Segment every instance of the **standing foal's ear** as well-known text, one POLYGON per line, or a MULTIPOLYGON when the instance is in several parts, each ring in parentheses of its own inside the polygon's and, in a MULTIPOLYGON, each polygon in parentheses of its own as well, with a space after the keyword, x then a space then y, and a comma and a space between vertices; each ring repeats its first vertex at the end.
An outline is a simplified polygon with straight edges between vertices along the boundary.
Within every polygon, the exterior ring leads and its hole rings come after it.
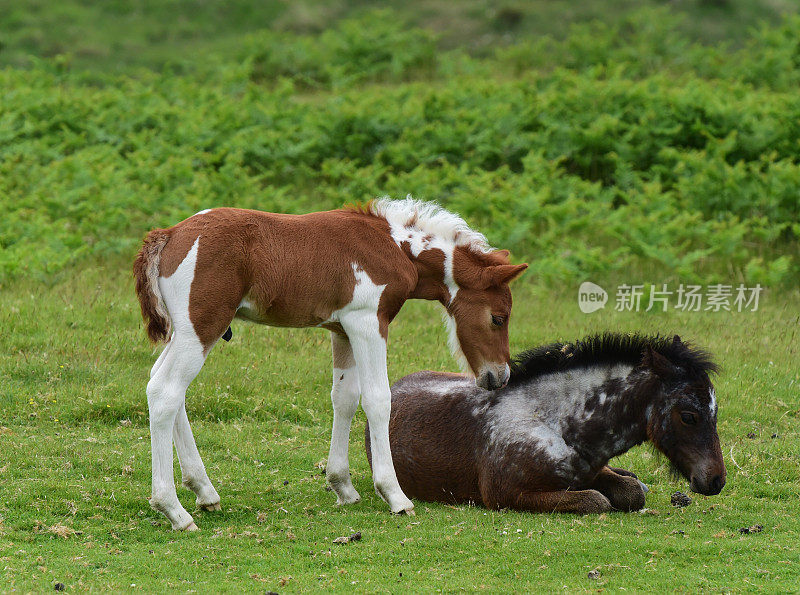
POLYGON ((659 378, 665 379, 674 376, 678 373, 679 369, 665 357, 659 353, 655 351, 649 346, 646 346, 642 361, 642 367, 651 369, 659 378))
POLYGON ((509 283, 521 275, 528 266, 528 264, 513 265, 509 264, 507 265, 496 265, 484 269, 482 277, 486 287, 499 286, 505 283, 509 283))

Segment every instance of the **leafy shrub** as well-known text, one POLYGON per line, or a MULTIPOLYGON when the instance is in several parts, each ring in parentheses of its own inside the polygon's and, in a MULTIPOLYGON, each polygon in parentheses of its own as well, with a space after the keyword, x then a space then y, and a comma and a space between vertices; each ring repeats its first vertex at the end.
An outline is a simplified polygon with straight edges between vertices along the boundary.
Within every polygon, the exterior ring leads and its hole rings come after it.
POLYGON ((257 82, 267 82, 286 77, 301 85, 316 88, 339 88, 369 80, 401 80, 417 71, 428 68, 434 63, 435 41, 433 34, 425 30, 405 28, 396 15, 388 11, 373 11, 362 18, 342 20, 335 28, 325 30, 320 36, 299 36, 268 31, 250 36, 243 43, 243 53, 251 68, 251 79, 257 82))
POLYGON ((576 29, 567 41, 519 46, 480 61, 458 52, 437 53, 430 34, 396 25, 389 13, 373 13, 315 37, 259 35, 247 40, 240 62, 210 64, 207 71, 183 74, 140 71, 133 77, 74 72, 63 62, 42 62, 31 70, 5 69, 0 75, 0 195, 0 280, 31 274, 45 277, 87 257, 134 253, 143 234, 151 227, 169 225, 204 208, 226 205, 285 212, 320 210, 387 194, 436 200, 463 215, 494 242, 531 261, 534 274, 546 283, 643 271, 697 282, 736 278, 773 285, 794 281, 798 275, 800 96, 783 90, 800 71, 794 61, 796 20, 789 20, 776 30, 762 30, 740 54, 690 46, 668 29, 655 35, 658 19, 637 17, 621 28, 576 29), (773 55, 790 72, 770 86, 751 66, 773 55))

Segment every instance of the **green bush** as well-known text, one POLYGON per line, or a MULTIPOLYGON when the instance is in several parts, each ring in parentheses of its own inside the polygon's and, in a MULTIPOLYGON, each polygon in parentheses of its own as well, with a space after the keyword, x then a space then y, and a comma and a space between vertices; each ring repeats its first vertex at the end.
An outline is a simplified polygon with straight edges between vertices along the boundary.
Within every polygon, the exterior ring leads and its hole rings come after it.
POLYGON ((343 20, 333 29, 327 29, 319 36, 299 36, 269 31, 248 36, 243 45, 242 57, 251 68, 250 77, 255 82, 269 82, 285 76, 300 85, 315 88, 341 88, 364 81, 397 81, 430 67, 435 61, 435 40, 433 34, 425 30, 405 28, 396 15, 388 11, 374 11, 365 17, 343 20))
POLYGON ((798 20, 758 33, 740 53, 691 46, 650 13, 616 27, 577 28, 565 42, 546 40, 512 48, 480 61, 459 52, 438 52, 430 34, 398 25, 387 12, 344 22, 319 36, 254 35, 243 44, 241 59, 178 74, 173 70, 116 77, 72 71, 66 61, 43 61, 30 70, 6 69, 0 75, 0 188, 4 216, 0 221, 0 280, 23 275, 48 275, 91 256, 134 253, 148 228, 169 225, 204 208, 226 205, 285 212, 320 210, 387 194, 435 200, 463 215, 497 244, 532 262, 533 273, 548 283, 638 272, 695 281, 737 278, 774 285, 793 282, 798 275, 800 96, 788 90, 800 71, 796 60, 798 20), (768 63, 790 70, 770 81, 768 63))

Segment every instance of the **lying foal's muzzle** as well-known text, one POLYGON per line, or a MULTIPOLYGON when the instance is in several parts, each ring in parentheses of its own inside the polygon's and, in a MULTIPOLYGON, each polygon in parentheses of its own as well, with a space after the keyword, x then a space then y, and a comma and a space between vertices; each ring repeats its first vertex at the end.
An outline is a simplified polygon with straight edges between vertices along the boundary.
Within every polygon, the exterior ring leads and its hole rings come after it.
POLYGON ((500 366, 485 367, 476 379, 476 385, 487 390, 495 390, 503 387, 508 383, 510 376, 510 368, 506 363, 500 366))
POLYGON ((709 479, 702 480, 696 477, 692 476, 690 483, 691 490, 697 493, 709 496, 719 494, 727 481, 723 475, 716 475, 709 479))
POLYGON ((719 445, 718 438, 715 437, 711 452, 707 457, 698 464, 693 465, 688 476, 690 483, 691 490, 698 493, 709 496, 719 494, 723 488, 726 482, 726 470, 721 450, 719 445))

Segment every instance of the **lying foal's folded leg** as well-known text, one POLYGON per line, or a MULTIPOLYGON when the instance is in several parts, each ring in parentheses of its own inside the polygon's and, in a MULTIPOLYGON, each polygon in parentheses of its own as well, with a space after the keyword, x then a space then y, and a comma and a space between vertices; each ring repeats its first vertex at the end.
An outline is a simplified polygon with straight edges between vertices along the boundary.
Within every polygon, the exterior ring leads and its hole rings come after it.
POLYGON ((607 512, 612 510, 612 506, 608 499, 597 490, 589 489, 590 490, 538 492, 534 491, 523 491, 517 494, 509 493, 506 501, 498 502, 496 508, 508 508, 533 512, 556 512, 586 514, 607 512))
POLYGON ((624 476, 632 477, 638 480, 641 487, 645 493, 645 494, 649 492, 649 487, 640 480, 637 475, 630 471, 624 469, 612 467, 607 467, 619 475, 624 476))
POLYGON ((630 472, 624 475, 609 467, 603 467, 590 486, 599 491, 608 498, 614 508, 623 511, 641 510, 645 504, 645 493, 642 483, 630 472))
POLYGON ((605 468, 609 469, 618 475, 632 477, 638 480, 638 476, 631 471, 620 468, 612 467, 608 466, 605 468))

